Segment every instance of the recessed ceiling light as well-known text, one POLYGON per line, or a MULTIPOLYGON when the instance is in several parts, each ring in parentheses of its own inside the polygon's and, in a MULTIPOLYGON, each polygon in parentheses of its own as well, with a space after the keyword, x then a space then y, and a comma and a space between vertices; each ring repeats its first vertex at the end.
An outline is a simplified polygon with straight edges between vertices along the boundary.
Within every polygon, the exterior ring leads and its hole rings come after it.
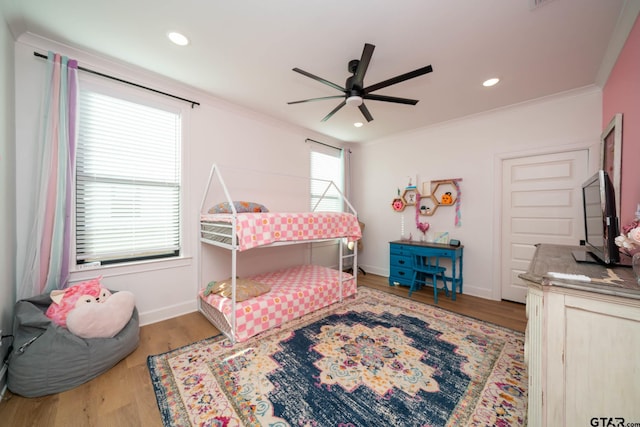
POLYGON ((358 128, 362 127, 363 125, 363 123, 361 122, 358 122, 354 123, 354 126, 358 128))
POLYGON ((181 46, 185 46, 189 44, 189 40, 187 37, 180 33, 176 32, 169 32, 167 35, 170 40, 177 45, 181 46))
POLYGON ((491 78, 483 82, 483 86, 488 87, 490 87, 495 85, 501 80, 498 78, 491 78))

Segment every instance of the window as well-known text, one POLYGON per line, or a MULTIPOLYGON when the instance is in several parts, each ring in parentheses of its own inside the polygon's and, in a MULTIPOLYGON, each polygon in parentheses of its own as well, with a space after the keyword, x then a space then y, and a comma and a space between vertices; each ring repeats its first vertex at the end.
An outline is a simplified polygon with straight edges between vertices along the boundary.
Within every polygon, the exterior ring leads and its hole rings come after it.
POLYGON ((310 156, 311 184, 310 192, 311 196, 311 204, 310 208, 314 209, 319 200, 321 200, 315 211, 322 211, 340 212, 344 209, 341 196, 335 187, 331 186, 325 195, 322 197, 329 184, 327 181, 332 181, 341 192, 343 191, 343 167, 342 150, 318 144, 312 144, 310 156))
POLYGON ((149 106, 87 90, 81 90, 79 104, 79 129, 76 165, 76 264, 99 262, 103 264, 176 256, 180 254, 181 145, 181 117, 178 112, 149 106))

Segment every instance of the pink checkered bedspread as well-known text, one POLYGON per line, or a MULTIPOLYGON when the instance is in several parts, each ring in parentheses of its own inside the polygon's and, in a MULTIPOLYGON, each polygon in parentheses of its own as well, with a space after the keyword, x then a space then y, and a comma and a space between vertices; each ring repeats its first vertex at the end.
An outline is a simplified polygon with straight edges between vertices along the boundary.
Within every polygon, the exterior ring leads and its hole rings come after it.
MULTIPOLYGON (((339 300, 339 271, 322 266, 312 265, 304 265, 257 275, 249 277, 255 281, 271 285, 271 290, 260 296, 236 303, 236 341, 243 341, 259 333, 316 310, 329 305, 339 300)), ((202 300, 222 313, 230 324, 229 315, 231 311, 231 300, 217 295, 209 295, 203 298, 201 289, 199 295, 202 300)), ((343 298, 357 293, 357 285, 351 274, 343 273, 348 279, 343 284, 343 298)))
MULTIPOLYGON (((345 237, 350 241, 355 241, 361 238, 361 230, 356 216, 349 213, 326 212, 282 213, 265 212, 261 213, 237 213, 237 231, 239 250, 241 251, 277 242, 313 240, 345 237)), ((201 222, 231 222, 232 214, 201 214, 201 222)))

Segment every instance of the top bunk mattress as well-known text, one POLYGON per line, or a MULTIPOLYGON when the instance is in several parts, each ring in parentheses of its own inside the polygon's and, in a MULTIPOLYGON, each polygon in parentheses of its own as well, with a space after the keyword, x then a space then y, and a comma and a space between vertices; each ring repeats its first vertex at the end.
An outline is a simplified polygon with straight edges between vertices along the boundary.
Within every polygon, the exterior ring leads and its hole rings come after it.
MULTIPOLYGON (((237 236, 237 244, 240 251, 280 242, 294 242, 319 240, 344 237, 351 241, 356 241, 361 238, 361 230, 356 216, 350 213, 338 212, 306 212, 300 213, 249 212, 237 214, 236 232, 237 236)), ((233 214, 200 214, 202 240, 215 244, 219 242, 227 245, 232 245, 231 234, 233 214)))

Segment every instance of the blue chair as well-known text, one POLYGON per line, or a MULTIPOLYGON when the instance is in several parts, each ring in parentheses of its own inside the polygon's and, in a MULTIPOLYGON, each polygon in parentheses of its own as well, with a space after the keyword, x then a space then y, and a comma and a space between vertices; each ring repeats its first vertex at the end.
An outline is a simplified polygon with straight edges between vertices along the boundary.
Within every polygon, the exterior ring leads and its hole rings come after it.
POLYGON ((438 276, 443 280, 445 295, 448 296, 449 294, 444 273, 447 268, 439 266, 439 257, 428 257, 421 255, 413 254, 413 276, 409 292, 409 297, 415 291, 421 288, 421 286, 426 284, 426 280, 431 277, 434 293, 434 301, 436 305, 438 302, 438 291, 437 282, 438 276))

